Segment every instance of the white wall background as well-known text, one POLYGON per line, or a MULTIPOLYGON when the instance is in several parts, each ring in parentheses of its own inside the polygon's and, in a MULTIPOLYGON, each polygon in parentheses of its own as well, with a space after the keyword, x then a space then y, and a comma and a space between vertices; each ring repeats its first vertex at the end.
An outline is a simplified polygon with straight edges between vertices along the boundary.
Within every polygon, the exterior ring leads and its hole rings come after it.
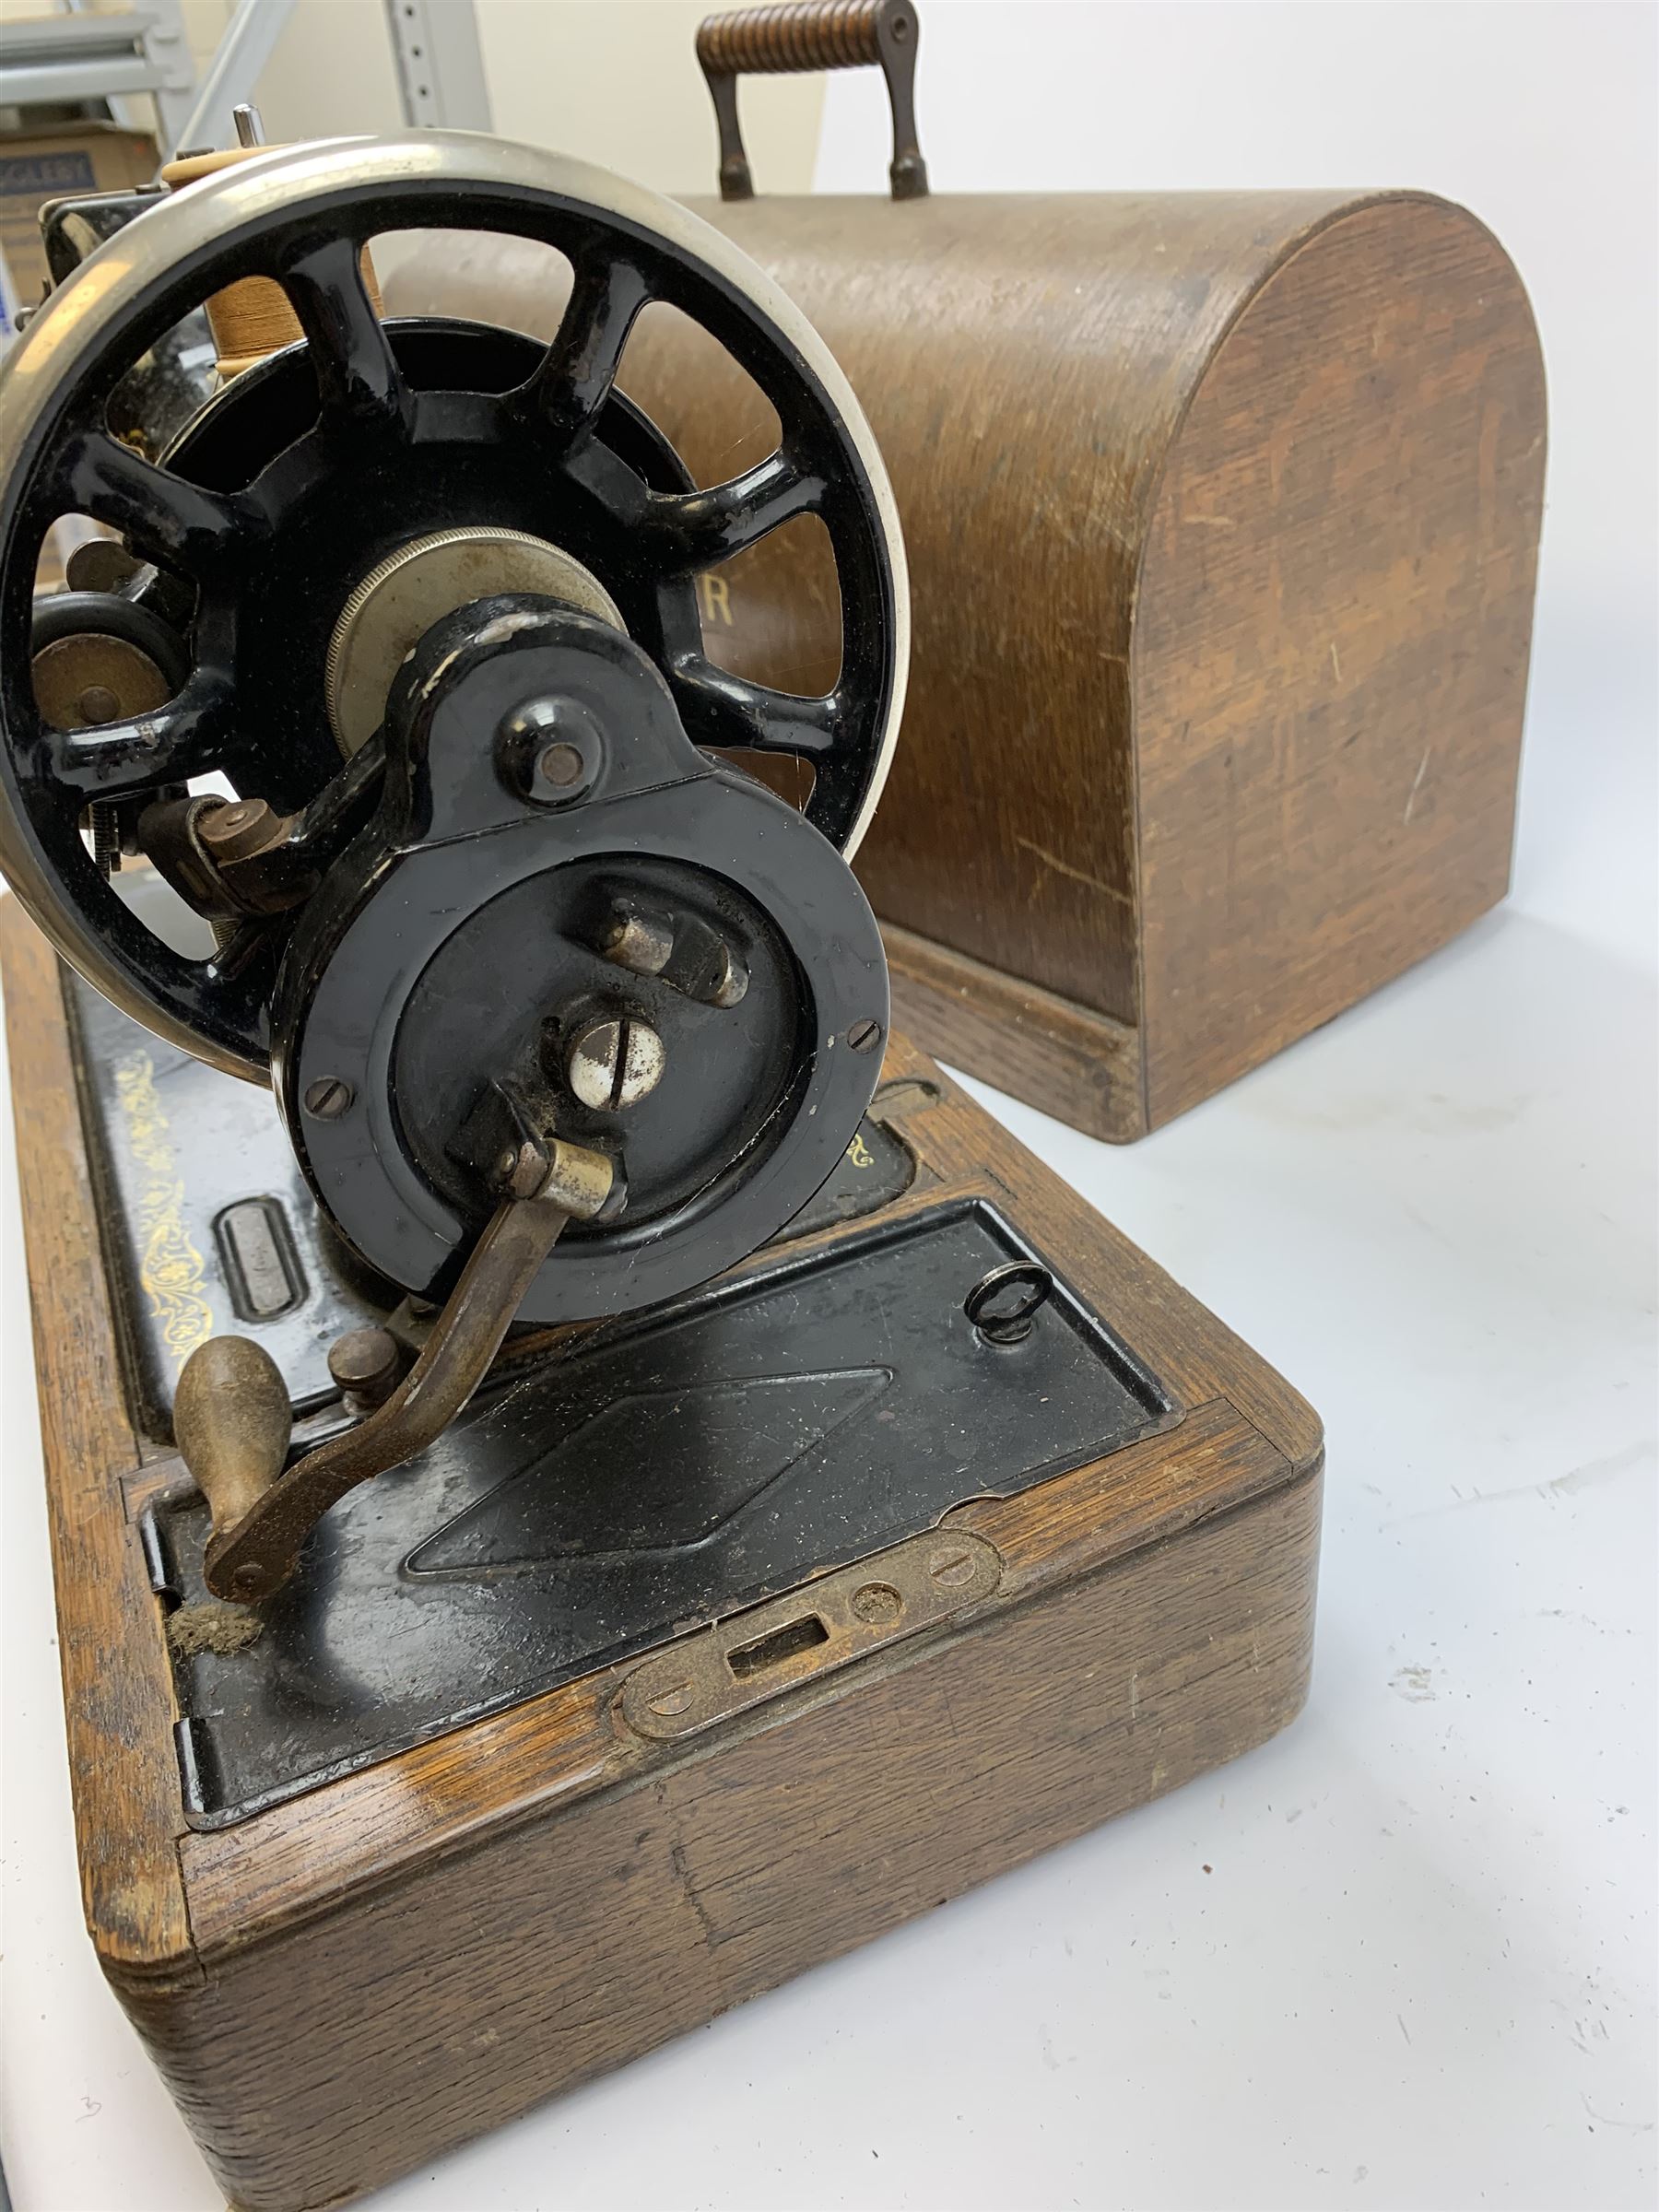
MULTIPOLYGON (((473 0, 495 131, 620 170, 653 188, 682 195, 715 190, 716 134, 708 94, 693 52, 696 26, 711 7, 702 0, 473 0)), ((270 139, 397 130, 404 122, 382 0, 299 0, 256 88, 270 139)), ((743 122, 756 169, 778 189, 804 192, 810 184, 823 96, 820 77, 766 78, 745 87, 743 122)), ((232 0, 183 0, 192 49, 203 69, 229 18, 232 0)), ((37 0, 0 0, 0 9, 32 7, 37 0)))

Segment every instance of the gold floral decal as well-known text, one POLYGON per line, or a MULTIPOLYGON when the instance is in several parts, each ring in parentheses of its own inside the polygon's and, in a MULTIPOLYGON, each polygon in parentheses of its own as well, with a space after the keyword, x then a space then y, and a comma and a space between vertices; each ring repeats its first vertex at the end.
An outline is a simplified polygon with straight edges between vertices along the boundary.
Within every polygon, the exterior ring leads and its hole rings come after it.
POLYGON ((169 1124, 156 1090, 153 1063, 147 1052, 135 1051, 114 1067, 115 1088, 128 1124, 131 1152, 148 1178, 137 1202, 137 1220, 141 1247, 139 1277, 170 1352, 180 1363, 213 1332, 212 1312, 203 1295, 204 1261, 185 1229, 182 1212, 184 1188, 168 1136, 169 1124))

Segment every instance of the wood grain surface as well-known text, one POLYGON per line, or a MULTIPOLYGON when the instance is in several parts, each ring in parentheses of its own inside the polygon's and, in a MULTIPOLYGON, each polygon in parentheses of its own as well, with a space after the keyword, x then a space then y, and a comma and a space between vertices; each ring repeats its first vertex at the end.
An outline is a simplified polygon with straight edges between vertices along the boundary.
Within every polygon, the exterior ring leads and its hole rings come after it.
POLYGON ((76 1828, 93 1936, 105 1969, 233 2201, 261 2212, 335 2204, 1253 1745, 1294 1715, 1306 1691, 1316 1569, 1322 1439, 1317 1418, 1290 1386, 986 1117, 902 1038, 891 1041, 876 1111, 915 1153, 918 1172, 895 1218, 973 1192, 989 1198, 1157 1371, 1176 1403, 1167 1430, 1012 1499, 973 1500, 950 1517, 1001 1555, 1001 1587, 979 1606, 676 1743, 636 1736, 617 1712, 624 1667, 605 1669, 213 1833, 184 1830, 171 1738, 173 1708, 159 1603, 148 1589, 129 1511, 182 1475, 167 1457, 138 1465, 94 1224, 57 968, 11 900, 0 912, 54 1530, 76 1828))
POLYGON ((1112 1142, 1127 1142, 1144 1133, 1140 1030, 888 922, 882 931, 888 959, 894 1017, 922 1046, 1088 1133, 1112 1142))
POLYGON ((1307 1477, 1085 1578, 1062 1579, 1044 1594, 877 1654, 816 1691, 797 1691, 702 1744, 637 1759, 631 1774, 524 1818, 485 1848, 441 1854, 353 1904, 210 1967, 203 1992, 185 2003, 130 2006, 229 2191, 253 2212, 285 2212, 366 2189, 991 1877, 1210 1769, 1287 1724, 1302 1703, 1309 1664, 1319 1485, 1307 1477))
POLYGON ((1164 1123, 1431 952, 1501 899, 1508 888, 1545 464, 1544 398, 1536 333, 1514 271, 1492 236, 1459 208, 1417 200, 1359 208, 1287 260, 1258 290, 1196 388, 1169 454, 1144 541, 1132 662, 1139 797, 1145 1075, 1148 1124, 1164 1123))
POLYGON ((0 947, 41 1423, 69 1757, 77 1796, 91 1794, 97 1815, 77 1822, 84 1912, 107 1970, 135 1978, 198 1975, 173 1840, 184 1828, 171 1735, 174 1710, 162 1621, 124 1511, 120 1475, 138 1460, 78 1114, 56 955, 11 895, 0 896, 0 947))

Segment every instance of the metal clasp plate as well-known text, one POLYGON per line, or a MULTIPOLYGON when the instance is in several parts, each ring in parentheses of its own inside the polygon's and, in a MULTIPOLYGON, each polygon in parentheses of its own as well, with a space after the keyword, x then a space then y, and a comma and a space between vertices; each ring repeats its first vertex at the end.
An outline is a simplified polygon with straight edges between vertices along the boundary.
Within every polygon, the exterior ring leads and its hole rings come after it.
POLYGON ((635 1733, 665 1741, 689 1735, 926 1628, 995 1593, 1003 1566, 995 1547, 979 1536, 939 1530, 906 1541, 684 1638, 641 1663, 624 1679, 619 1700, 621 1717, 635 1733))

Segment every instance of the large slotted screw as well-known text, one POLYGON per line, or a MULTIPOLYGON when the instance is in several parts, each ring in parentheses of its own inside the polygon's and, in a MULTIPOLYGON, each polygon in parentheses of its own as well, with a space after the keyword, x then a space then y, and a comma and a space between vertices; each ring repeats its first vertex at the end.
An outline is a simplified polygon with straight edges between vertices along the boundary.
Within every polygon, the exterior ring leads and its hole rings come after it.
POLYGON ((567 1077, 573 1094, 583 1104, 596 1111, 618 1111, 631 1106, 655 1088, 665 1071, 665 1056, 661 1036, 647 1023, 632 1017, 605 1018, 583 1030, 572 1043, 567 1064, 567 1077))

